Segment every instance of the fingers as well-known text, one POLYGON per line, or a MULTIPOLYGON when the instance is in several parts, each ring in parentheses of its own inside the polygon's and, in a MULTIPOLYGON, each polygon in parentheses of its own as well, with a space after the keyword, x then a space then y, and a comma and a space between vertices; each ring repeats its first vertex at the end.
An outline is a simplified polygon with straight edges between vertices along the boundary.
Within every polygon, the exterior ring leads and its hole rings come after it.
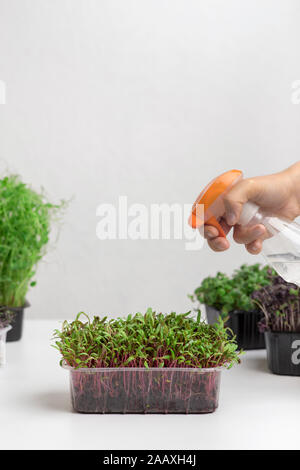
POLYGON ((263 240, 263 239, 267 238, 267 231, 264 225, 258 224, 260 225, 255 225, 251 227, 244 227, 240 225, 235 226, 234 229, 233 237, 236 242, 242 244, 249 245, 255 241, 255 240, 259 239, 263 240))
MULTIPOLYGON (((219 232, 217 228, 213 226, 209 225, 205 225, 204 228, 204 237, 208 240, 208 244, 213 251, 219 252, 227 250, 230 246, 230 244, 226 238, 222 237, 219 236, 219 232)), ((231 228, 228 225, 225 221, 221 221, 220 224, 222 227, 225 233, 228 233, 231 228)))
POLYGON ((254 255, 258 254, 262 250, 262 246, 263 240, 269 237, 266 228, 262 225, 256 225, 252 227, 243 227, 238 225, 234 228, 234 232, 233 236, 234 240, 238 243, 244 244, 248 252, 254 255))
POLYGON ((254 178, 252 179, 247 179, 243 180, 235 185, 228 193, 224 198, 225 212, 225 217, 228 224, 231 226, 237 224, 242 210, 243 204, 250 200, 254 200, 259 197, 259 195, 263 189, 261 180, 258 178, 254 178))
POLYGON ((230 245, 227 239, 223 237, 217 237, 211 240, 208 240, 208 244, 213 251, 220 252, 227 250, 230 246, 230 245))
POLYGON ((259 239, 256 240, 246 245, 246 248, 249 253, 255 255, 259 253, 262 249, 262 241, 259 239))
POLYGON ((205 225, 204 228, 204 238, 209 239, 207 240, 213 239, 217 237, 218 237, 219 233, 216 227, 208 225, 205 225))
MULTIPOLYGON (((269 237, 266 229, 262 224, 251 227, 243 227, 239 225, 234 227, 234 232, 233 237, 236 242, 240 244, 244 244, 249 253, 254 254, 258 254, 262 248, 262 244, 263 240, 269 237)), ((229 242, 226 238, 218 236, 220 235, 216 227, 208 225, 205 225, 204 230, 204 237, 208 240, 208 244, 213 251, 220 252, 227 250, 230 246, 229 242)), ((222 227, 227 233, 230 228, 226 223, 222 222, 222 227)))

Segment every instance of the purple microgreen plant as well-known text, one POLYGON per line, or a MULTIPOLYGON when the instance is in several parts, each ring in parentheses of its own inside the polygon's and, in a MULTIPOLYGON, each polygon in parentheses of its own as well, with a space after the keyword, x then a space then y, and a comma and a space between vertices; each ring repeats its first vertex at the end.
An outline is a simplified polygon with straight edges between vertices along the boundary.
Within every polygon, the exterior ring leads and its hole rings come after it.
POLYGON ((259 328, 261 332, 265 331, 284 332, 300 332, 300 288, 293 284, 287 282, 279 276, 274 276, 271 285, 263 287, 252 294, 252 299, 261 309, 264 315, 264 317, 259 324, 259 328))

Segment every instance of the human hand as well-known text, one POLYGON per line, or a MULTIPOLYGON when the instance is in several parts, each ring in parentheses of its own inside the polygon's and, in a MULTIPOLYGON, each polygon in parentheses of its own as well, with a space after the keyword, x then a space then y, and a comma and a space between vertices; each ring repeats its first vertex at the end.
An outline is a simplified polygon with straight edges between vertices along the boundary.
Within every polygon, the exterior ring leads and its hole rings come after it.
MULTIPOLYGON (((268 237, 266 229, 263 225, 245 226, 238 225, 238 221, 242 210, 243 204, 249 201, 256 203, 264 212, 280 216, 286 219, 292 220, 300 214, 300 162, 285 170, 276 174, 245 179, 235 185, 224 198, 225 213, 220 223, 226 235, 233 227, 233 238, 237 243, 244 244, 249 253, 253 254, 257 254, 261 251, 263 240, 268 237)), ((204 230, 204 235, 207 240, 210 247, 215 251, 224 251, 228 249, 230 244, 227 238, 220 237, 217 227, 205 225, 204 230)))

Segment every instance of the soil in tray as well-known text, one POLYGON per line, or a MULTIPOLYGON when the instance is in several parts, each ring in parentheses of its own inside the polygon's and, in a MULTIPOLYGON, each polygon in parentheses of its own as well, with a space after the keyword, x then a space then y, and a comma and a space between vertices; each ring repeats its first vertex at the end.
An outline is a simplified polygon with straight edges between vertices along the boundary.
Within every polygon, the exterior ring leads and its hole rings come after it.
POLYGON ((97 388, 94 374, 86 374, 83 378, 80 373, 73 374, 72 372, 71 379, 71 390, 72 404, 74 409, 79 412, 86 413, 103 413, 105 408, 105 393, 101 393, 97 388))
POLYGON ((124 413, 144 413, 145 411, 147 393, 149 380, 143 371, 135 371, 128 374, 124 373, 124 381, 126 396, 126 402, 124 408, 124 413))
POLYGON ((214 411, 218 405, 219 372, 201 373, 175 370, 161 371, 134 371, 129 372, 122 371, 95 373, 88 373, 72 372, 71 389, 73 406, 76 411, 87 413, 206 413, 214 411))
POLYGON ((219 387, 220 379, 220 374, 213 372, 209 374, 202 378, 195 376, 191 386, 191 398, 189 404, 189 413, 197 413, 197 410, 202 410, 202 412, 213 412, 217 408, 218 404, 219 387))

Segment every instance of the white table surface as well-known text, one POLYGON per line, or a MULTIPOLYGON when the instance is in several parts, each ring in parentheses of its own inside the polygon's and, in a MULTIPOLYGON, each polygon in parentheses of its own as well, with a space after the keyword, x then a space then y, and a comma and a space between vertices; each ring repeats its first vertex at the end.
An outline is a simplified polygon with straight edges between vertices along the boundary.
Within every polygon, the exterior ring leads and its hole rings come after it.
POLYGON ((19 342, 7 344, 7 365, 0 369, 0 449, 145 449, 149 450, 160 449, 300 449, 300 377, 277 376, 270 373, 267 368, 265 350, 249 351, 242 357, 242 364, 222 373, 219 407, 215 413, 204 415, 86 415, 73 412, 70 404, 68 372, 59 367, 59 352, 49 346, 53 330, 60 327, 60 321, 42 321, 32 320, 25 323, 23 339, 19 342))

